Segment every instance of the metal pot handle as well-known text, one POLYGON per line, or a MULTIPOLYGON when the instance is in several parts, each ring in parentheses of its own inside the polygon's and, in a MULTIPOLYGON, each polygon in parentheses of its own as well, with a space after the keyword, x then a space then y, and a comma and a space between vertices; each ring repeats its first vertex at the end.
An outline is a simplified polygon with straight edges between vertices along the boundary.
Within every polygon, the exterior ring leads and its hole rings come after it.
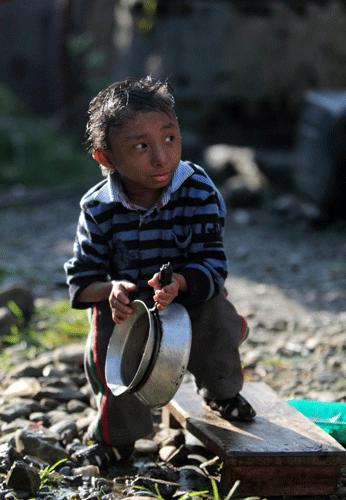
POLYGON ((172 280, 173 270, 172 266, 168 263, 163 265, 160 269, 159 276, 159 281, 161 285, 162 288, 166 286, 171 283, 172 280))

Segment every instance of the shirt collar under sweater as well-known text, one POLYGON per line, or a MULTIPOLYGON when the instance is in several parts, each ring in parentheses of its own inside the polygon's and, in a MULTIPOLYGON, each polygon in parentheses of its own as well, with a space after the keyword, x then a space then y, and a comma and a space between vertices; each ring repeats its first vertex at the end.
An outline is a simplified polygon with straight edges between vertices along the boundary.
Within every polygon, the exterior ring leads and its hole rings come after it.
MULTIPOLYGON (((131 202, 123 191, 121 184, 117 176, 108 174, 108 181, 99 192, 98 190, 95 199, 103 203, 120 202, 125 208, 132 210, 137 210, 139 207, 131 202)), ((159 199, 154 208, 160 208, 166 205, 170 199, 171 194, 180 188, 187 178, 191 176, 194 172, 194 169, 188 164, 182 161, 180 161, 171 181, 164 189, 159 199)))

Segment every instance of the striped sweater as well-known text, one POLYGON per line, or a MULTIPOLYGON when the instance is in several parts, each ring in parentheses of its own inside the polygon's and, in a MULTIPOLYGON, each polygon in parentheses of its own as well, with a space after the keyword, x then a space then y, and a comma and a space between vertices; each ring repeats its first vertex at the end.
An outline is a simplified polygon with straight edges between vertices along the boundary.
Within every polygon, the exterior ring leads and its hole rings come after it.
POLYGON ((81 210, 74 247, 74 256, 65 265, 72 307, 81 309, 89 307, 93 304, 78 302, 77 297, 82 290, 95 281, 126 280, 136 284, 136 289, 132 294, 131 299, 139 298, 149 303, 153 296, 153 290, 147 283, 163 264, 170 262, 174 271, 183 275, 187 282, 189 293, 179 293, 177 300, 185 304, 197 303, 220 293, 227 275, 227 261, 223 246, 225 207, 223 199, 212 182, 203 169, 190 163, 181 161, 170 184, 163 191, 156 205, 150 209, 143 209, 132 204, 121 189, 121 184, 115 175, 109 176, 90 190, 81 200, 81 210))

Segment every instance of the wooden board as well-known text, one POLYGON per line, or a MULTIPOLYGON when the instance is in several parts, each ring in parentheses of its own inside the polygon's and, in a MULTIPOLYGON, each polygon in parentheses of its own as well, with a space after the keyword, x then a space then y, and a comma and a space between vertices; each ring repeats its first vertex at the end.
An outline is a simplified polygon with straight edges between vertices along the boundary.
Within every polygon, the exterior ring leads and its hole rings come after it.
POLYGON ((183 383, 173 400, 163 410, 163 422, 167 424, 172 418, 202 442, 223 461, 220 487, 223 493, 227 493, 237 479, 241 482, 236 494, 249 495, 282 496, 287 495, 328 495, 336 489, 342 465, 346 464, 346 450, 334 439, 281 398, 264 383, 245 383, 242 393, 255 409, 258 414, 252 422, 227 422, 204 406, 203 398, 198 395, 192 383, 183 383))

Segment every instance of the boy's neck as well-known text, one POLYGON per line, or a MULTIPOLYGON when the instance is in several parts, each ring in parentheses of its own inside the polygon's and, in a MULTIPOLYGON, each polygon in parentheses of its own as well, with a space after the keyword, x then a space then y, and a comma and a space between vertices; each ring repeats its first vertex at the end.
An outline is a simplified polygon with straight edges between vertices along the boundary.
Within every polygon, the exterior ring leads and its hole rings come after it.
POLYGON ((153 207, 157 202, 160 197, 162 190, 154 191, 155 192, 148 191, 144 193, 130 193, 126 190, 125 192, 130 201, 136 205, 145 208, 149 209, 153 207))

